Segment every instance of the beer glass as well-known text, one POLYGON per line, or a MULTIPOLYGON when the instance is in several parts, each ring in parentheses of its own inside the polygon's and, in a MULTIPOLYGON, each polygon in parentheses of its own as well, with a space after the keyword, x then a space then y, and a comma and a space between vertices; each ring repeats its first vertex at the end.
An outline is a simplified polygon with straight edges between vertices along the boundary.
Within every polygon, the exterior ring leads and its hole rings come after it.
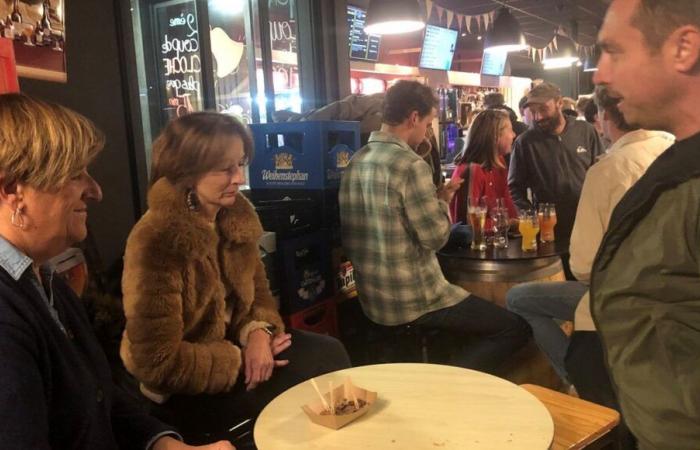
POLYGON ((497 201, 496 206, 492 212, 492 220, 494 232, 494 236, 493 243, 495 248, 508 248, 509 217, 507 208, 504 205, 504 200, 500 197, 497 201))
POLYGON ((471 245, 471 249, 474 250, 482 251, 486 250, 486 246, 484 229, 487 210, 486 199, 483 197, 476 200, 468 197, 468 219, 473 231, 473 239, 471 245))
POLYGON ((540 229, 538 215, 536 211, 530 210, 526 210, 521 212, 519 219, 519 231, 522 236, 522 240, 521 247, 524 252, 537 251, 537 235, 540 229))
POLYGON ((540 240, 542 243, 553 242, 555 241, 554 227, 557 223, 557 219, 555 205, 554 203, 540 203, 538 210, 538 217, 540 229, 540 240))

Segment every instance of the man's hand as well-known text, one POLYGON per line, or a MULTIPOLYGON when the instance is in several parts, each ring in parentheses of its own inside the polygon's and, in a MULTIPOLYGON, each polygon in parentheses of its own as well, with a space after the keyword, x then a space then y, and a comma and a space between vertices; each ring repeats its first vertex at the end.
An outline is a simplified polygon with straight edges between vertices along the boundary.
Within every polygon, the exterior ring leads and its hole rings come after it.
POLYGON ((235 447, 229 441, 219 441, 215 443, 201 446, 190 446, 170 436, 164 436, 156 441, 150 450, 190 450, 194 449, 205 450, 235 450, 235 447))
MULTIPOLYGON (((275 342, 265 330, 258 329, 251 332, 248 337, 248 342, 246 346, 243 350, 244 355, 245 381, 247 390, 252 390, 259 384, 268 380, 272 376, 273 368, 289 364, 287 360, 275 361, 273 346, 275 342)), ((288 347, 291 343, 278 342, 276 345, 283 349, 288 347)))
POLYGON ((438 188, 437 193, 438 198, 444 201, 449 204, 456 191, 459 189, 464 180, 460 177, 453 176, 449 181, 449 182, 438 188))

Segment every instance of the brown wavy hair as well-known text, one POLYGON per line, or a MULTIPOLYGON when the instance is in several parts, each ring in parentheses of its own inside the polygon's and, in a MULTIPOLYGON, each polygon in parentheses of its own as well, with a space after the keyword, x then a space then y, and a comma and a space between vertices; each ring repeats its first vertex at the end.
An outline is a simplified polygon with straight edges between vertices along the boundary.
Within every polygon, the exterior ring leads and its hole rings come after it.
POLYGON ((502 168, 504 167, 500 160, 497 145, 502 132, 502 129, 506 122, 511 122, 508 113, 502 110, 494 109, 488 109, 479 113, 474 120, 468 132, 467 145, 464 151, 455 158, 454 163, 459 164, 464 162, 480 164, 484 169, 489 170, 495 167, 502 168))
POLYGON ((249 161, 253 155, 253 141, 249 129, 244 123, 232 116, 213 112, 195 112, 170 121, 153 144, 150 186, 162 177, 166 177, 172 184, 182 186, 192 186, 200 176, 217 168, 232 145, 233 139, 240 138, 243 142, 245 159, 249 161))

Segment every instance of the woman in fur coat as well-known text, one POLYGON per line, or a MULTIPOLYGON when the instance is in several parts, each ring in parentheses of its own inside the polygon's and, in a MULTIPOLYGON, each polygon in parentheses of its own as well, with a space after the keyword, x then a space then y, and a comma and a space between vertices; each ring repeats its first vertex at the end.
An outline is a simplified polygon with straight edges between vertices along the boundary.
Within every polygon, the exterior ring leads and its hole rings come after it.
POLYGON ((257 242, 263 231, 252 205, 238 190, 245 181, 245 165, 251 156, 253 145, 248 129, 235 118, 221 114, 206 112, 191 114, 171 121, 153 144, 152 182, 148 195, 148 210, 135 226, 127 241, 122 282, 126 323, 121 348, 121 356, 128 371, 138 379, 143 394, 155 403, 153 412, 169 420, 194 439, 226 430, 242 419, 255 416, 265 404, 288 387, 322 373, 349 367, 348 356, 340 342, 330 337, 292 330, 286 332, 268 285, 257 242))

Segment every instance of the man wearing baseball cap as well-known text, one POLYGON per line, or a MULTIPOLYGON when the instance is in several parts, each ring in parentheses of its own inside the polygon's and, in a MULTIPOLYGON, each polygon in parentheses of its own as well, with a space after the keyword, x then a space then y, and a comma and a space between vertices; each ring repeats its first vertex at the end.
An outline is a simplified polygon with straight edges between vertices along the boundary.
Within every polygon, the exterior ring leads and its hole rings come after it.
MULTIPOLYGON (((603 146, 593 126, 583 121, 578 121, 571 117, 565 117, 562 112, 562 94, 558 86, 549 82, 544 82, 531 89, 527 96, 526 107, 530 109, 534 125, 516 140, 510 162, 508 182, 513 199, 520 210, 533 208, 539 203, 555 203, 557 212, 557 223, 555 227, 556 240, 568 244, 585 175, 588 169, 604 151, 603 146), (531 189, 532 199, 528 198, 527 189, 531 189)), ((567 278, 573 279, 568 267, 568 253, 562 257, 567 278)))

